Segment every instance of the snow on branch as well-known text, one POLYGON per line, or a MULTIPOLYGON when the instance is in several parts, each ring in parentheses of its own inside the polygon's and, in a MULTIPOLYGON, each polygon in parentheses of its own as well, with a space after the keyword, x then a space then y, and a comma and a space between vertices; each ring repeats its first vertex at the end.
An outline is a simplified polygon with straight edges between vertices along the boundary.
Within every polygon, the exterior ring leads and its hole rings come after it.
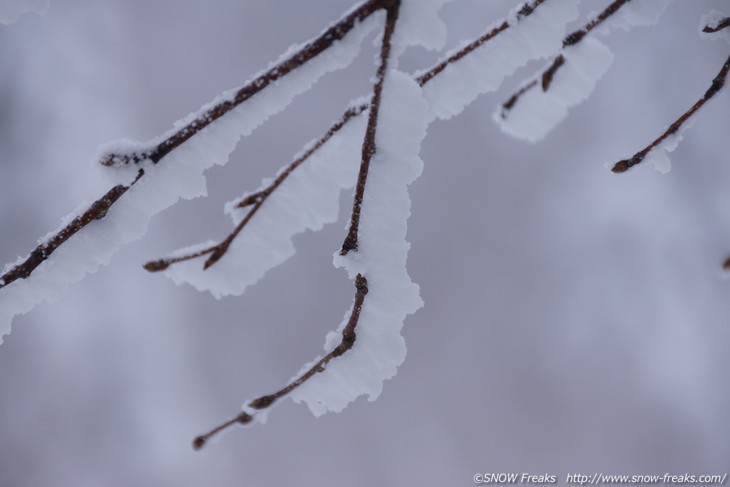
POLYGON ((613 55, 607 46, 596 39, 586 36, 599 26, 604 34, 612 27, 621 27, 628 29, 637 26, 654 25, 672 1, 638 0, 615 0, 601 12, 593 16, 584 26, 565 37, 559 53, 538 73, 522 84, 511 97, 498 108, 494 115, 494 119, 504 132, 517 138, 532 142, 540 140, 567 116, 569 108, 578 104, 587 98, 595 87, 598 80, 607 72, 613 61, 613 55))
MULTIPOLYGON (((668 172, 670 168, 670 161, 667 154, 675 149, 683 136, 683 132, 688 129, 693 117, 697 111, 724 88, 730 67, 730 57, 728 57, 706 92, 697 102, 666 129, 662 134, 643 149, 629 158, 618 161, 612 168, 613 173, 623 173, 648 158, 656 169, 664 173, 668 172)), ((726 17, 716 11, 712 11, 701 18, 700 29, 703 37, 714 39, 721 37, 715 34, 721 32, 725 35, 725 39, 730 43, 730 17, 726 17)), ((729 261, 723 265, 726 269, 730 266, 729 261)))
POLYGON ((61 228, 41 240, 37 248, 27 257, 5 267, 0 278, 0 339, 9 332, 13 316, 29 311, 38 303, 57 299, 70 284, 106 265, 119 247, 143 236, 150 218, 182 198, 189 199, 206 194, 204 171, 211 166, 225 164, 241 136, 247 135, 267 119, 285 108, 294 97, 308 90, 324 74, 347 66, 357 55, 361 42, 375 25, 367 19, 382 7, 383 0, 369 0, 355 8, 313 40, 301 46, 293 46, 276 63, 241 88, 223 94, 196 112, 177 122, 172 131, 145 144, 125 141, 108 144, 102 148, 101 164, 111 167, 110 174, 115 186, 97 201, 85 204, 65 218, 61 228))
POLYGON ((656 169, 662 172, 668 172, 670 162, 666 153, 673 151, 681 140, 683 132, 688 128, 688 122, 694 114, 712 98, 724 88, 730 65, 730 57, 728 57, 717 75, 713 80, 710 87, 700 99, 687 111, 683 114, 673 123, 660 136, 630 158, 619 161, 612 168, 613 173, 623 173, 644 160, 649 155, 649 159, 656 169))
MULTIPOLYGON (((226 238, 217 243, 208 241, 178 250, 164 258, 149 262, 144 267, 150 271, 162 271, 177 284, 188 283, 199 290, 207 290, 217 297, 242 294, 248 286, 258 282, 267 271, 294 255, 293 236, 309 229, 315 231, 336 220, 338 199, 341 191, 352 187, 357 176, 357 155, 350 148, 358 145, 365 132, 365 124, 360 114, 369 110, 369 102, 355 101, 321 138, 309 144, 289 166, 282 168, 272 182, 266 179, 259 189, 227 205, 226 211, 233 219, 235 228, 226 238), (210 255, 202 266, 195 259, 210 255), (242 210, 250 205, 254 205, 248 213, 242 210), (282 224, 272 226, 273 220, 282 224)), ((442 61, 414 78, 430 101, 429 118, 454 116, 480 94, 495 90, 504 78, 532 59, 549 56, 558 48, 565 32, 564 26, 577 15, 578 0, 555 2, 531 0, 515 10, 502 21, 487 29, 485 34, 445 55, 442 61)), ((426 3, 420 2, 418 22, 430 25, 430 40, 434 40, 435 22, 424 20, 426 3)), ((410 2, 401 7, 409 11, 410 2)))

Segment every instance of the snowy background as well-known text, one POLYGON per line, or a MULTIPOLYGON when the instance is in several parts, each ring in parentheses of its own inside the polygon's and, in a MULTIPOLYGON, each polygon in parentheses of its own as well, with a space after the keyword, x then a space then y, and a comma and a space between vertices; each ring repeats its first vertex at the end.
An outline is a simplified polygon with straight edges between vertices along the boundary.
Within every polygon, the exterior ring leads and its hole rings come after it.
MULTIPOLYGON (((154 218, 146 238, 123 248, 108 266, 71 288, 62 300, 18 317, 0 349, 0 486, 307 485, 471 485, 474 472, 568 473, 723 473, 730 470, 730 358, 730 284, 718 269, 730 252, 729 133, 728 90, 708 104, 673 154, 671 172, 663 176, 645 164, 624 175, 613 175, 606 166, 639 150, 702 95, 728 55, 728 44, 698 37, 699 18, 712 8, 728 11, 725 0, 675 1, 656 27, 614 32, 604 39, 617 57, 592 97, 544 140, 532 146, 503 135, 491 118, 494 110, 541 62, 518 72, 495 94, 482 97, 456 119, 431 124, 421 154, 426 169, 411 189, 409 274, 420 285, 425 307, 407 319, 404 331, 409 356, 375 403, 361 398, 343 412, 315 419, 305 407, 286 401, 271 413, 268 424, 230 432, 198 453, 189 448, 192 438, 235 414, 243 400, 280 388, 299 367, 321 353, 324 335, 336 327, 352 300, 353 284, 330 263, 342 240, 351 196, 343 195, 340 223, 295 238, 298 254, 240 297, 220 300, 142 270, 141 264, 185 245, 228 234, 230 223, 221 206, 273 173, 312 138, 319 137, 352 98, 366 93, 374 70, 373 34, 349 70, 327 76, 311 91, 240 143, 227 166, 208 171, 209 197, 181 203, 154 218)), ((291 44, 311 38, 352 4, 341 1, 123 1, 55 0, 43 16, 28 13, 12 24, 0 26, 0 263, 24 255, 71 210, 108 189, 91 163, 100 143, 122 138, 146 140, 169 129, 173 122, 263 68, 291 44)), ((518 3, 512 0, 457 0, 443 9, 451 46, 478 35, 518 3)), ((435 55, 416 48, 400 64, 413 71, 432 65, 435 55)), ((608 4, 584 1, 584 14, 608 4)))

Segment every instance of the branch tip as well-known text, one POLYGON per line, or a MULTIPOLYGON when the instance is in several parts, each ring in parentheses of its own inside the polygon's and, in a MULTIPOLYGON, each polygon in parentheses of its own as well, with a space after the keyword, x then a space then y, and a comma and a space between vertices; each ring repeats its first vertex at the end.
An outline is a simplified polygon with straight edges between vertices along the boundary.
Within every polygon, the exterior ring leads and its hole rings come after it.
POLYGON ((160 259, 155 261, 150 261, 144 264, 143 268, 149 272, 157 272, 162 271, 168 268, 171 262, 165 259, 160 259))
POLYGON ((206 438, 202 435, 195 438, 192 443, 193 450, 197 451, 204 447, 206 443, 206 438))
POLYGON ((726 28, 730 27, 730 16, 725 18, 721 19, 715 23, 706 25, 702 30, 702 32, 707 33, 715 33, 726 28))

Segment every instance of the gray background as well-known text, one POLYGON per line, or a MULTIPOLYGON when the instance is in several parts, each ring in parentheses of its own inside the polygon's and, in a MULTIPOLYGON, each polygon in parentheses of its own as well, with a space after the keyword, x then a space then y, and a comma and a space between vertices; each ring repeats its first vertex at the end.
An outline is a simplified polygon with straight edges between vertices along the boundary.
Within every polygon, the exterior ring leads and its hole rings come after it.
MULTIPOLYGON (((319 136, 342 111, 348 99, 368 92, 375 52, 371 38, 350 70, 330 76, 239 145, 227 166, 209 171, 209 197, 181 203, 154 218, 146 238, 123 248, 106 268, 73 286, 60 302, 42 305, 16 320, 0 351, 0 486, 471 485, 474 472, 554 473, 562 483, 566 473, 723 473, 730 470, 730 359, 730 282, 721 278, 720 265, 730 252, 728 90, 705 108, 672 156, 673 170, 666 176, 644 166, 617 177, 605 166, 639 150, 702 95, 726 58, 728 43, 703 41, 696 34, 700 16, 712 8, 729 10, 725 0, 675 1, 657 27, 616 32, 606 39, 617 58, 593 96, 542 142, 531 146, 502 135, 490 118, 495 107, 537 64, 509 79, 498 93, 482 97, 455 120, 433 123, 423 146, 424 174, 412 187, 413 213, 409 223, 409 273, 420 286, 425 307, 405 322, 408 357, 375 403, 360 399, 343 412, 315 419, 305 407, 286 401, 271 413, 268 424, 230 432, 201 452, 191 451, 191 438, 235 414, 244 399, 275 390, 322 349, 325 334, 336 327, 352 300, 352 284, 330 262, 343 237, 350 195, 343 195, 340 223, 295 238, 298 254, 240 297, 219 300, 142 271, 141 264, 176 248, 225 235, 231 225, 221 206, 285 165, 304 143, 319 136)), ((91 165, 98 144, 120 138, 148 140, 225 89, 239 85, 292 44, 310 38, 352 5, 348 1, 320 0, 103 1, 53 0, 44 17, 31 14, 0 30, 0 262, 24 255, 67 213, 106 190, 91 165)), ((450 45, 475 36, 518 3, 510 0, 457 0, 445 9, 450 45)), ((430 66, 435 56, 415 48, 401 64, 409 70, 430 66)), ((584 2, 584 14, 607 5, 608 1, 584 2)))

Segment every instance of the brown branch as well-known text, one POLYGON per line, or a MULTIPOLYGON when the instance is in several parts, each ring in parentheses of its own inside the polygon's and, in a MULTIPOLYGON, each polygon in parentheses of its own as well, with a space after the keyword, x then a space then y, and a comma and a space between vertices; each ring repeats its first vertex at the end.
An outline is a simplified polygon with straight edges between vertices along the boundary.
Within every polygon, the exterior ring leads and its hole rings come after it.
POLYGON ((730 57, 728 57, 718 74, 714 79, 710 87, 702 97, 686 112, 677 119, 664 133, 643 149, 630 158, 622 160, 616 163, 612 169, 613 173, 622 173, 641 162, 649 152, 657 146, 668 137, 677 133, 684 123, 707 102, 722 89, 725 83, 727 75, 730 70, 730 57))
MULTIPOLYGON (((149 160, 155 164, 172 151, 208 125, 265 88, 329 48, 333 43, 342 39, 356 24, 382 8, 387 8, 393 0, 367 0, 288 58, 264 73, 238 90, 232 100, 224 101, 211 108, 149 150, 124 154, 114 153, 103 155, 99 162, 103 165, 110 166, 125 165, 149 160)), ((141 169, 136 179, 128 186, 117 185, 92 204, 88 210, 30 253, 24 262, 13 267, 0 277, 0 289, 20 278, 26 278, 61 245, 72 236, 94 220, 103 218, 111 206, 134 184, 145 174, 141 169)), ((167 267, 163 261, 156 261, 145 266, 148 270, 158 268, 167 267)))
MULTIPOLYGON (((210 259, 203 266, 207 268, 221 258, 226 252, 233 240, 237 237, 259 208, 264 204, 266 200, 293 171, 310 157, 320 148, 351 119, 368 109, 371 105, 367 103, 356 107, 349 108, 334 125, 329 128, 326 134, 322 137, 308 150, 290 164, 287 168, 271 185, 264 189, 251 194, 242 199, 236 207, 241 208, 252 205, 256 205, 240 224, 222 241, 217 245, 180 257, 165 258, 145 263, 144 268, 151 272, 161 271, 167 269, 172 264, 197 258, 218 251, 213 262, 208 263, 210 259)), ((508 29, 512 25, 505 21, 498 27, 489 31, 448 58, 415 79, 421 87, 437 76, 449 65, 458 61, 500 33, 508 29)), ((545 0, 534 0, 530 3, 525 3, 518 12, 518 21, 534 12, 545 0)))
MULTIPOLYGON (((498 26, 494 28, 449 57, 428 71, 417 77, 416 81, 422 86, 429 82, 431 79, 443 71, 447 66, 456 62, 463 58, 482 45, 510 27, 511 25, 506 19, 498 26)), ((536 8, 540 6, 546 0, 533 0, 530 2, 526 2, 517 13, 517 22, 532 14, 536 8)))
MULTIPOLYGON (((599 14, 580 29, 573 32, 564 38, 561 50, 578 43, 592 30, 618 11, 623 6, 631 0, 615 0, 599 14)), ((542 90, 546 92, 549 88, 556 73, 561 66, 563 66, 566 60, 563 54, 559 54, 554 58, 552 63, 538 76, 542 90)), ((531 89, 538 85, 537 79, 533 79, 522 87, 515 93, 502 105, 501 118, 506 119, 510 111, 523 95, 531 89)))
POLYGON ((104 218, 111 207, 120 197, 144 175, 144 170, 140 169, 136 177, 128 186, 122 185, 115 186, 93 203, 89 207, 84 213, 74 219, 62 229, 45 242, 37 246, 23 262, 15 266, 0 277, 0 289, 18 279, 25 279, 60 246, 80 230, 92 222, 104 218))
POLYGON ((179 257, 164 258, 146 263, 143 268, 151 272, 163 271, 172 264, 179 262, 194 259, 212 253, 205 263, 204 268, 206 269, 218 261, 227 251, 230 245, 275 190, 288 178, 291 173, 327 142, 333 136, 352 118, 360 114, 368 108, 369 104, 363 104, 348 108, 341 118, 330 127, 327 132, 296 159, 266 188, 245 197, 235 207, 242 208, 254 205, 244 218, 228 236, 218 244, 200 251, 179 257))
MULTIPOLYGON (((347 323, 343 329, 341 342, 334 349, 319 360, 298 378, 277 392, 259 397, 248 403, 247 407, 257 411, 268 408, 277 400, 285 396, 304 383, 316 374, 324 371, 331 360, 344 354, 352 348, 356 340, 356 331, 365 297, 368 292, 368 283, 366 278, 359 273, 355 280, 356 291, 355 298, 351 313, 347 323)), ((235 424, 247 424, 253 420, 255 412, 248 412, 244 411, 232 419, 222 424, 205 434, 196 437, 193 441, 193 448, 197 450, 203 447, 211 437, 235 424)))
POLYGON ((379 111, 384 81, 388 66, 391 49, 391 40, 398 17, 400 0, 396 0, 388 9, 381 47, 380 56, 380 61, 377 72, 371 100, 367 127, 362 147, 362 158, 354 197, 349 230, 341 248, 340 255, 345 255, 352 250, 358 250, 358 234, 361 210, 370 163, 377 150, 375 139, 377 128, 379 111))
MULTIPOLYGON (((87 224, 78 225, 73 222, 56 234, 47 242, 38 246, 23 263, 13 267, 0 278, 0 288, 19 278, 25 278, 62 243, 87 224)), ((446 68, 450 64, 455 63, 480 46, 500 33, 508 29, 511 25, 505 21, 497 28, 492 30, 463 48, 458 52, 415 79, 422 87, 446 68)), ((162 154, 160 146, 174 143, 163 141, 158 147, 142 153, 122 154, 111 154, 104 156, 100 162, 106 165, 116 165, 140 162, 147 159, 157 162, 163 157, 154 158, 149 154, 154 153, 162 154)), ((91 220, 101 218, 106 212, 126 190, 117 186, 113 188, 93 204, 92 208, 106 208, 91 220), (104 202, 109 200, 109 196, 114 197, 107 206, 104 202)), ((218 246, 214 246, 184 258, 161 259, 157 261, 148 262, 144 267, 150 271, 159 271, 178 261, 187 260, 214 252, 218 246)), ((379 8, 383 8, 390 0, 370 0, 354 11, 351 15, 355 15, 359 12, 366 16, 372 13, 379 8)), ((518 20, 531 14, 535 8, 542 4, 545 0, 535 0, 524 4, 518 15, 518 20)), ((246 206, 255 203, 256 194, 250 196, 239 204, 247 202, 246 206)), ((312 153, 307 153, 297 166, 303 162, 322 145, 318 143, 312 153)), ((266 73, 248 85, 253 86, 269 73, 266 73)), ((329 30, 336 29, 341 23, 337 23, 320 37, 325 37, 329 30)), ((367 109, 369 105, 364 106, 363 111, 367 109)), ((269 74, 278 68, 274 67, 269 74)), ((185 127, 177 133, 185 131, 185 127)), ((184 142, 180 140, 176 146, 184 142)), ((349 16, 341 21, 345 22, 349 16)), ((287 175, 292 172, 288 170, 287 175)), ((341 126, 334 131, 339 130, 341 126)))
POLYGON ((730 27, 730 17, 726 17, 718 21, 716 25, 707 24, 702 30, 702 32, 709 33, 714 33, 724 29, 730 27))
POLYGON ((208 125, 261 91, 272 83, 282 78, 295 69, 303 65, 330 47, 333 43, 342 39, 355 25, 387 5, 388 0, 367 0, 342 19, 327 29, 291 56, 248 83, 237 91, 233 99, 223 101, 208 110, 149 150, 127 154, 110 154, 105 156, 100 160, 101 164, 109 166, 123 165, 131 163, 138 163, 148 160, 155 164, 172 151, 208 125))

